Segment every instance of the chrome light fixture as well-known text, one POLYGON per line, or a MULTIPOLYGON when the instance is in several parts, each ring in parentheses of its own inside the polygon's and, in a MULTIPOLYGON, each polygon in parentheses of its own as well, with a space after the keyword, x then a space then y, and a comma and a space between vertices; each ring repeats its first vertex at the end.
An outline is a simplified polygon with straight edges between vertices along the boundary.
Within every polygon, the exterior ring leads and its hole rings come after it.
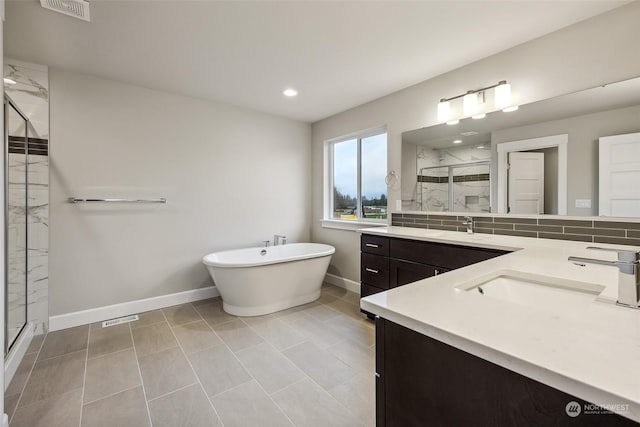
POLYGON ((486 113, 479 113, 479 104, 484 102, 485 91, 495 88, 494 95, 494 104, 495 108, 504 112, 516 111, 518 107, 511 104, 511 86, 505 79, 494 85, 475 90, 470 90, 463 94, 448 98, 442 98, 438 104, 437 113, 438 122, 445 122, 449 125, 453 125, 459 123, 459 118, 453 117, 452 112, 451 101, 462 98, 463 103, 462 107, 463 117, 471 117, 474 119, 481 119, 486 117, 486 113))

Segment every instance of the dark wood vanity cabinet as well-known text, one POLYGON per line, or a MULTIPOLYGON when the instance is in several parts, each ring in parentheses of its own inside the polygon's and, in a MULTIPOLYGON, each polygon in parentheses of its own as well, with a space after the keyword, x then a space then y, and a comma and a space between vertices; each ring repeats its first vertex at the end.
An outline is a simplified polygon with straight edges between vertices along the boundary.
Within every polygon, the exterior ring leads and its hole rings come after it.
MULTIPOLYGON (((508 253, 504 251, 438 243, 395 238, 363 234, 361 238, 361 297, 363 297, 430 277, 458 268, 508 253)), ((367 315, 371 314, 363 310, 367 315)))
POLYGON ((533 427, 544 426, 589 426, 596 427, 639 426, 634 421, 615 414, 581 414, 576 417, 569 417, 566 412, 567 403, 577 401, 582 409, 587 402, 573 396, 390 321, 377 317, 376 323, 376 427, 471 426, 486 427, 503 426, 533 427))

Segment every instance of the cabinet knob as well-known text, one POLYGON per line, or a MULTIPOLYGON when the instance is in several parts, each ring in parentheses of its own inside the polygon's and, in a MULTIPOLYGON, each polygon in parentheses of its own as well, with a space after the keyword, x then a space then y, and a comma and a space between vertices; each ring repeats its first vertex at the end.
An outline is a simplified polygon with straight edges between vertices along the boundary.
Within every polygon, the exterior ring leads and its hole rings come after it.
POLYGON ((377 274, 379 273, 379 270, 378 270, 367 268, 364 269, 368 272, 369 272, 377 274))

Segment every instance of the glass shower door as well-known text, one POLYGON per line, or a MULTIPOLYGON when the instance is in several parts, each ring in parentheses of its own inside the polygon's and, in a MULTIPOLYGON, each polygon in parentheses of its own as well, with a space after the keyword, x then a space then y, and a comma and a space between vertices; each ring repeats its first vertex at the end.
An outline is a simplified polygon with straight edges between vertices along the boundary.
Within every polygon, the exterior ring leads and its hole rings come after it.
POLYGON ((5 257, 5 305, 5 322, 6 326, 5 343, 5 354, 9 352, 13 344, 26 324, 27 320, 27 221, 28 204, 27 183, 28 155, 28 121, 7 97, 5 103, 5 227, 6 238, 5 257))

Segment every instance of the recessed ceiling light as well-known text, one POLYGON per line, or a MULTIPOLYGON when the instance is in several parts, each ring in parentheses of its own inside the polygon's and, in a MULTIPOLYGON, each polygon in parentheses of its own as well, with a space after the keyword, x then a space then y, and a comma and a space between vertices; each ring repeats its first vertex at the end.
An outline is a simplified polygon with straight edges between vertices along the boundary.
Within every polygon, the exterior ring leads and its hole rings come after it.
POLYGON ((508 107, 502 110, 504 112, 511 112, 516 111, 520 108, 517 105, 515 106, 508 107))
POLYGON ((9 78, 5 78, 3 79, 4 83, 11 85, 15 85, 16 83, 17 82, 9 78))
POLYGON ((482 119, 486 117, 486 114, 484 113, 476 115, 474 115, 472 117, 472 119, 482 119))
POLYGON ((283 91, 283 94, 288 97, 294 97, 298 95, 298 92, 294 89, 290 88, 283 91))
POLYGON ((454 139, 453 144, 458 144, 462 143, 462 140, 458 139, 456 140, 455 141, 454 139))
POLYGON ((454 120, 446 122, 447 125, 455 125, 459 123, 459 120, 454 120))

